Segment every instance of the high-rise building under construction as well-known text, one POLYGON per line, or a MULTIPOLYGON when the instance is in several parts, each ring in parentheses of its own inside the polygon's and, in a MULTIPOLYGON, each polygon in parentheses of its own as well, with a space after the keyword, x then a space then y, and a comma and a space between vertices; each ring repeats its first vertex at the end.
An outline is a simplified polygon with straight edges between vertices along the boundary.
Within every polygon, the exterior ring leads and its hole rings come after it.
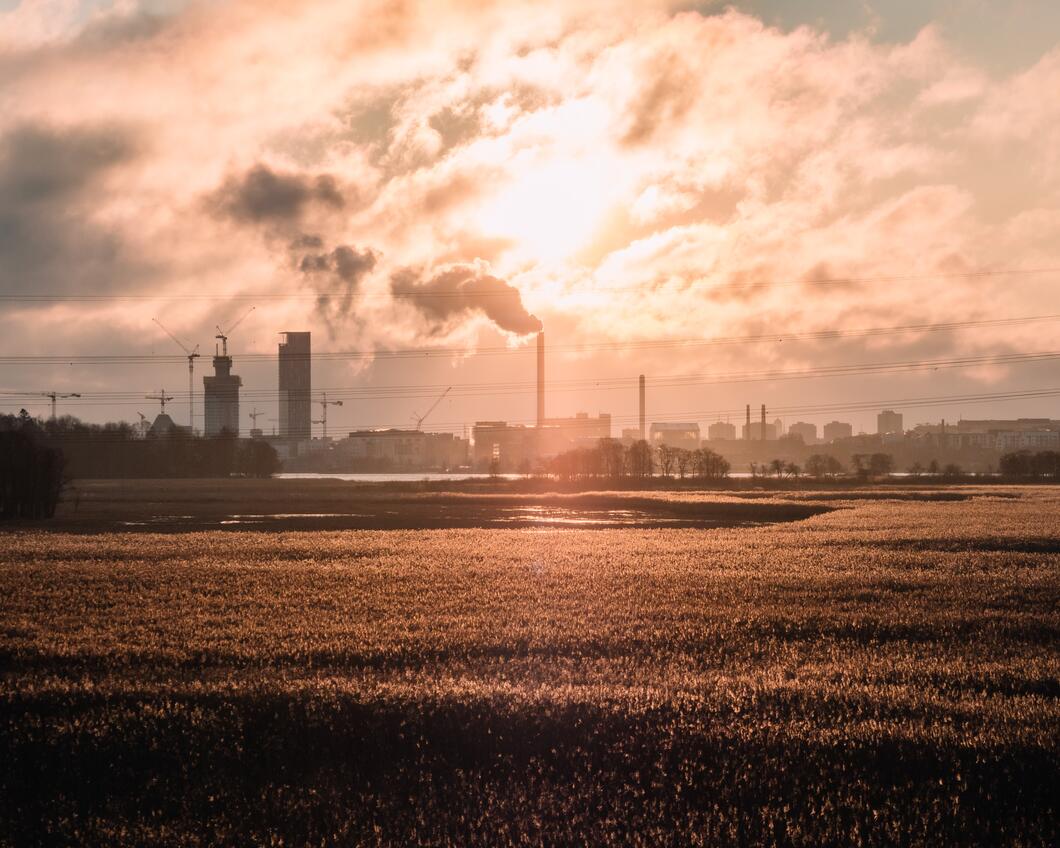
POLYGON ((311 439, 311 332, 285 332, 279 346, 279 436, 295 439, 311 439))
POLYGON ((226 351, 222 354, 213 357, 214 375, 204 376, 204 432, 207 437, 220 435, 224 430, 235 436, 239 436, 239 390, 242 384, 241 377, 231 374, 232 360, 226 351))

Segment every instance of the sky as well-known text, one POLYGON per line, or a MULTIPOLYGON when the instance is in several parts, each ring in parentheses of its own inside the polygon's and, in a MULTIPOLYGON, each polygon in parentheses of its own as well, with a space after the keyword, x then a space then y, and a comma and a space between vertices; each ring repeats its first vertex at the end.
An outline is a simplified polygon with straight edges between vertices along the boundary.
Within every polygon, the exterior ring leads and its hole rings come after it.
POLYGON ((543 326, 548 344, 548 415, 610 412, 617 430, 634 423, 637 374, 647 375, 649 420, 738 421, 747 403, 787 422, 845 420, 871 433, 877 409, 891 405, 913 423, 963 417, 1060 416, 1058 357, 1060 295, 1060 5, 1046 0, 749 0, 739 3, 476 0, 385 2, 262 0, 0 0, 0 411, 48 412, 47 391, 82 394, 61 402, 60 411, 98 422, 155 414, 158 404, 143 397, 165 388, 175 420, 187 420, 187 368, 180 349, 152 319, 204 354, 195 367, 197 393, 220 327, 240 322, 227 342, 244 383, 243 417, 256 408, 267 432, 276 416, 276 346, 281 330, 312 330, 315 388, 345 402, 327 412, 332 435, 360 427, 407 426, 451 385, 424 428, 460 430, 478 419, 534 420, 533 334, 543 326), (1059 394, 1003 400, 996 395, 1051 390, 1059 394))

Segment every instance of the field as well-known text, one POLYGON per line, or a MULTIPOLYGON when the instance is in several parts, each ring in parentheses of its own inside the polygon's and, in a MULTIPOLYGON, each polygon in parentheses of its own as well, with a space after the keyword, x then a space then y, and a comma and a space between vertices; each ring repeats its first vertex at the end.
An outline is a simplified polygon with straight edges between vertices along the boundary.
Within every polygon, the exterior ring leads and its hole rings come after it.
MULTIPOLYGON (((753 498, 685 493, 665 514, 739 517, 703 527, 527 524, 436 529, 305 529, 278 516, 323 507, 276 497, 244 511, 277 519, 267 524, 179 532, 172 501, 125 490, 137 523, 120 530, 91 497, 48 530, 19 527, 0 536, 0 844, 881 845, 1056 845, 1060 839, 1060 488, 807 492, 753 498)), ((616 494, 562 506, 616 512, 616 494)), ((330 500, 326 510, 355 515, 360 507, 330 500)), ((198 513, 189 526, 207 528, 215 513, 198 513)))

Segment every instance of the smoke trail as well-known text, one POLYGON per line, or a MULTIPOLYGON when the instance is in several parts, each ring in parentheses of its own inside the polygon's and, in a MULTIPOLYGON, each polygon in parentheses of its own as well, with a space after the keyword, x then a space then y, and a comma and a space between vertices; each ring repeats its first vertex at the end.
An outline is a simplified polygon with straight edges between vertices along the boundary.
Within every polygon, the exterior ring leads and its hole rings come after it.
POLYGON ((292 257, 302 275, 317 292, 317 310, 333 333, 335 324, 345 321, 349 316, 362 282, 374 269, 378 260, 376 253, 370 248, 358 249, 348 245, 340 245, 329 251, 319 251, 323 244, 321 239, 315 236, 302 235, 291 244, 292 257), (307 248, 317 248, 318 252, 300 252, 307 248))
POLYGON ((541 321, 525 309, 519 290, 504 281, 487 273, 478 265, 455 265, 424 279, 413 269, 405 269, 394 274, 391 279, 391 293, 396 298, 408 298, 418 311, 437 325, 444 325, 475 311, 483 314, 504 331, 520 335, 526 335, 540 331, 542 327, 541 321))

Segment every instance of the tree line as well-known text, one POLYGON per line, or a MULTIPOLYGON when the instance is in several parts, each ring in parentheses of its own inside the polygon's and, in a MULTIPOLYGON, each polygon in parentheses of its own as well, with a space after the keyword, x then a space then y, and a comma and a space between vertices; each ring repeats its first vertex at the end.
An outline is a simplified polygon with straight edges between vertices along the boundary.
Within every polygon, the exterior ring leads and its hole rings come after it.
POLYGON ((280 468, 279 458, 272 446, 263 441, 239 439, 230 433, 211 438, 192 435, 184 428, 161 434, 143 434, 127 423, 89 424, 70 416, 44 421, 30 417, 24 410, 17 416, 0 415, 0 431, 23 433, 30 441, 21 440, 14 450, 30 457, 26 443, 61 452, 66 478, 146 478, 251 476, 268 477, 280 468))
POLYGON ((682 479, 719 480, 729 476, 730 464, 726 459, 708 448, 692 450, 663 445, 653 448, 646 440, 638 440, 627 446, 617 439, 604 438, 592 447, 572 449, 549 459, 541 470, 561 480, 641 478, 651 478, 658 471, 661 476, 682 479))
POLYGON ((1048 450, 1033 453, 1028 450, 1022 450, 1005 454, 1000 461, 1000 470, 1004 476, 1012 478, 1029 479, 1044 478, 1055 479, 1060 478, 1060 452, 1048 450))
POLYGON ((0 421, 0 519, 45 519, 53 516, 61 496, 65 480, 65 458, 62 451, 44 443, 36 429, 27 425, 28 417, 3 416, 7 421, 0 421))

